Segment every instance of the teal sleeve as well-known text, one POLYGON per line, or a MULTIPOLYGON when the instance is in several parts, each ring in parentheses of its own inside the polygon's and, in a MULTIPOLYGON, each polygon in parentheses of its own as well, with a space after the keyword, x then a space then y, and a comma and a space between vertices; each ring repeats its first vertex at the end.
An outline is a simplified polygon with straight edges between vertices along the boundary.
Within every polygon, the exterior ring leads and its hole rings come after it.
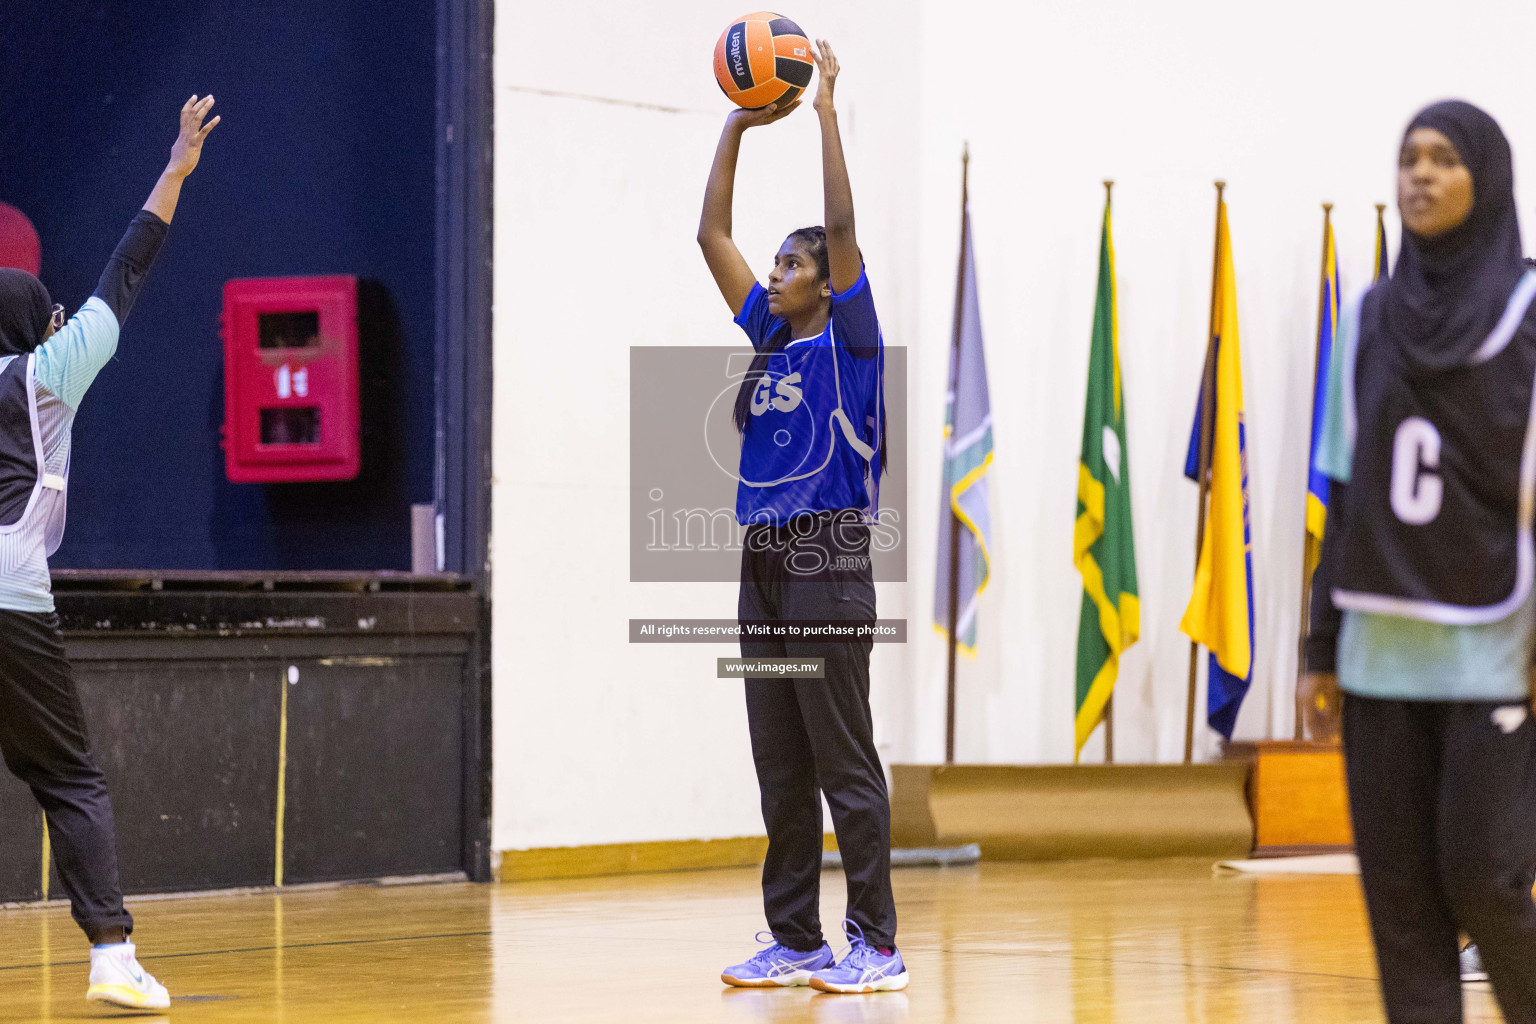
POLYGON ((1323 424, 1314 463, 1315 469, 1334 480, 1346 483, 1350 481, 1352 460, 1352 438, 1346 421, 1345 402, 1346 370, 1351 377, 1358 339, 1359 299, 1341 311, 1340 328, 1329 365, 1323 424))
POLYGON ((112 310, 100 297, 92 296, 63 327, 36 350, 35 374, 38 380, 72 409, 76 409, 99 372, 115 353, 119 334, 118 320, 112 310))

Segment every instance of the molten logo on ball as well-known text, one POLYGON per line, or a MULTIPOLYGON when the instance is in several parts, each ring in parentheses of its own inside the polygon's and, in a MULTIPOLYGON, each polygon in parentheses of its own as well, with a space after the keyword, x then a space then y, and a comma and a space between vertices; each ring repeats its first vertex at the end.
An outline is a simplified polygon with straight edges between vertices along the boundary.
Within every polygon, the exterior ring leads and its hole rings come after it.
POLYGON ((731 32, 730 53, 733 65, 733 73, 738 79, 748 77, 748 70, 743 59, 742 47, 744 31, 731 32))

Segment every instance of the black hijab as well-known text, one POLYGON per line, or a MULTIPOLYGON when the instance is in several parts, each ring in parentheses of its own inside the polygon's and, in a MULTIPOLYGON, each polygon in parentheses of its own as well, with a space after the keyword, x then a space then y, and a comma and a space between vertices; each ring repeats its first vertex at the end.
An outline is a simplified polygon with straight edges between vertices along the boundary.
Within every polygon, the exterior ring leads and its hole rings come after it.
POLYGON ((1501 318, 1512 292, 1525 271, 1513 186, 1512 154, 1507 139, 1496 121, 1483 110, 1463 101, 1443 101, 1423 109, 1404 132, 1404 143, 1416 128, 1431 128, 1444 134, 1453 144, 1473 179, 1473 207, 1465 222, 1439 237, 1422 238, 1404 228, 1399 255, 1380 306, 1383 328, 1401 347, 1415 370, 1434 372, 1462 364, 1477 350, 1501 318))
POLYGON ((0 357, 29 354, 44 340, 51 316, 52 302, 47 290, 40 280, 31 274, 18 269, 0 268, 0 357))

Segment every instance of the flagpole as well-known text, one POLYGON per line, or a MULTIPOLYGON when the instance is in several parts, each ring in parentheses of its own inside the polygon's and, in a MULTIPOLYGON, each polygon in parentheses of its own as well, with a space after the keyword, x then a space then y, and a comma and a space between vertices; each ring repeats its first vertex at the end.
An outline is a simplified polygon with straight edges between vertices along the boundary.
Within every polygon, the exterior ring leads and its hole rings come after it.
MULTIPOLYGON (((950 454, 948 450, 953 438, 946 435, 944 458, 946 469, 945 479, 950 523, 949 553, 947 665, 945 764, 954 763, 955 741, 957 647, 958 643, 959 561, 961 523, 953 508, 952 482, 947 475, 950 454)), ((950 417, 952 421, 957 385, 958 355, 961 337, 966 280, 966 257, 968 242, 968 142, 965 142, 962 154, 962 224, 949 386, 950 417)))
MULTIPOLYGON (((1112 688, 1106 700, 1102 714, 1105 728, 1105 763, 1114 763, 1114 693, 1112 688)), ((1106 190, 1106 217, 1111 209, 1113 180, 1104 180, 1103 184, 1106 190)))
MULTIPOLYGON (((1299 625, 1298 638, 1297 690, 1293 697, 1293 739, 1299 741, 1304 738, 1303 719, 1300 701, 1300 682, 1305 670, 1305 643, 1310 631, 1311 581, 1307 563, 1306 540, 1306 514, 1310 506, 1310 485, 1304 496, 1304 525, 1299 625)), ((1315 398, 1317 384, 1316 375, 1321 349, 1322 320, 1326 311, 1329 269, 1328 262, 1328 244, 1331 222, 1332 202, 1323 202, 1322 207, 1325 215, 1322 242, 1321 272, 1319 282, 1318 313, 1318 327, 1314 345, 1314 376, 1312 392, 1315 398)), ((1309 428, 1309 455, 1308 478, 1310 478, 1310 432, 1309 428)))
POLYGON ((1374 204, 1377 215, 1377 229, 1375 245, 1376 253, 1373 281, 1379 280, 1387 262, 1387 254, 1384 243, 1385 239, 1384 214, 1386 207, 1385 203, 1374 204))
MULTIPOLYGON (((1214 427, 1215 375, 1217 352, 1215 343, 1216 291, 1219 274, 1221 213, 1226 182, 1218 179, 1214 184, 1217 191, 1216 241, 1213 259, 1212 300, 1211 322, 1208 326, 1206 359, 1202 381, 1201 416, 1197 463, 1199 492, 1196 543, 1196 572, 1202 548, 1206 522, 1211 456, 1211 444, 1214 427)), ((1195 703, 1196 699, 1199 643, 1191 639, 1187 694, 1184 763, 1192 763, 1195 703)))

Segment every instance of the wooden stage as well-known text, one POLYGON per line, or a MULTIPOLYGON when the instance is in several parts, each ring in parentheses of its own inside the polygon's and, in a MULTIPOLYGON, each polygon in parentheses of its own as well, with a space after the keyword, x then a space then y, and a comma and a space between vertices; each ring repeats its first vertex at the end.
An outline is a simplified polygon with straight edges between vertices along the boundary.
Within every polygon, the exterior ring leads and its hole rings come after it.
MULTIPOLYGON (((216 1022, 632 1022, 1093 1022, 1215 1024, 1234 1022, 1374 1022, 1382 1020, 1361 900, 1355 877, 1214 877, 1208 860, 1064 862, 898 870, 894 877, 902 924, 898 939, 913 976, 907 993, 844 997, 796 990, 731 990, 719 985, 718 970, 753 951, 752 934, 762 926, 757 869, 735 869, 485 885, 460 883, 131 901, 145 965, 169 985, 174 1001, 169 1014, 132 1017, 135 1021, 216 1022)), ((0 911, 0 1022, 124 1019, 84 1000, 86 946, 64 908, 0 911)), ((840 918, 843 897, 840 873, 823 874, 823 920, 830 927, 840 918)), ((1499 1020, 1486 985, 1467 988, 1469 1022, 1499 1020)))

